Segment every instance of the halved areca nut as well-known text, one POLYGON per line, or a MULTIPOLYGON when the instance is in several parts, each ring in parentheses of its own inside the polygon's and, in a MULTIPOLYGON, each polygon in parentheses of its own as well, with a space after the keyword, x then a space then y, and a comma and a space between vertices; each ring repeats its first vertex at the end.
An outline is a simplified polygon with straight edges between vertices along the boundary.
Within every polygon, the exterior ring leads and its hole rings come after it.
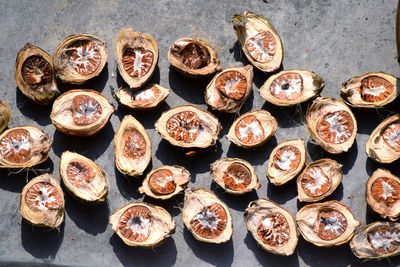
POLYGON ((136 90, 138 91, 134 91, 130 88, 126 87, 119 88, 114 97, 123 105, 133 109, 151 109, 157 106, 168 97, 169 93, 169 89, 163 87, 157 84, 150 84, 142 89, 136 90))

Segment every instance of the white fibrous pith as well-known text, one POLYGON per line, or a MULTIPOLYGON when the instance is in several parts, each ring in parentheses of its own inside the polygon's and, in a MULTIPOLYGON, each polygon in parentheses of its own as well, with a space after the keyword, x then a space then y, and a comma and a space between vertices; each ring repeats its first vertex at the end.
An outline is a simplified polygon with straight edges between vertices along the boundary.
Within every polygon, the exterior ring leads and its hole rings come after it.
POLYGON ((368 240, 371 246, 374 250, 378 252, 389 253, 395 250, 399 247, 400 243, 400 231, 396 229, 389 227, 377 227, 377 228, 370 230, 367 235, 368 236, 368 240))
POLYGON ((318 214, 318 218, 316 228, 317 226, 317 232, 319 237, 324 240, 332 240, 337 238, 343 234, 347 228, 347 220, 345 216, 340 212, 336 210, 331 210, 323 210, 318 214))
POLYGON ((28 190, 25 196, 25 200, 28 206, 32 208, 36 208, 41 210, 58 209, 60 208, 61 197, 60 194, 56 188, 50 184, 41 182, 40 182, 31 186, 28 190))
POLYGON ((75 69, 75 71, 82 75, 88 75, 96 71, 100 63, 101 59, 101 55, 100 55, 98 46, 92 42, 86 42, 75 48, 71 48, 72 52, 71 60, 73 68, 75 69))
POLYGON ((375 96, 379 96, 381 93, 385 92, 386 89, 385 88, 383 85, 381 85, 377 87, 373 87, 365 88, 363 91, 364 94, 375 96))
POLYGON ((321 190, 324 185, 329 181, 325 174, 323 172, 321 168, 311 168, 308 170, 308 174, 310 178, 311 178, 313 182, 309 182, 304 184, 304 187, 309 190, 312 194, 315 194, 317 190, 321 190))
POLYGON ((134 216, 129 219, 127 223, 127 227, 131 229, 134 232, 138 234, 147 235, 148 232, 151 224, 150 222, 150 218, 145 218, 141 216, 134 216))
POLYGON ((135 95, 135 99, 136 101, 140 101, 147 102, 154 99, 156 96, 154 91, 150 89, 149 90, 145 90, 135 95))
POLYGON ((197 214, 193 219, 199 221, 202 228, 208 228, 206 229, 216 230, 218 225, 218 224, 221 220, 217 215, 217 214, 213 212, 208 209, 204 209, 203 211, 197 214))
POLYGON ((275 96, 282 99, 293 100, 297 98, 301 95, 303 87, 303 81, 300 75, 296 74, 292 74, 292 76, 290 73, 282 75, 281 76, 275 79, 271 85, 271 93, 275 96), (288 78, 284 76, 291 76, 288 78))
POLYGON ((252 122, 245 125, 246 126, 239 127, 239 138, 242 139, 247 139, 249 136, 249 134, 252 134, 253 139, 258 140, 260 140, 263 134, 263 130, 260 126, 259 122, 258 121, 254 121, 252 122))
POLYGON ((253 58, 254 59, 259 62, 264 63, 268 62, 272 60, 275 54, 276 50, 276 43, 275 39, 270 32, 266 31, 264 32, 258 33, 258 34, 247 40, 245 45, 247 50, 253 58))
POLYGON ((292 150, 285 150, 282 154, 277 160, 276 163, 281 170, 286 171, 291 169, 291 163, 297 159, 297 158, 295 154, 292 150))
POLYGON ((353 133, 354 127, 352 119, 350 115, 347 111, 335 111, 327 114, 318 122, 317 126, 317 130, 320 137, 327 142, 335 144, 340 144, 345 142, 351 137, 353 133))
POLYGON ((29 141, 29 136, 21 135, 20 138, 11 138, 13 137, 7 138, 3 138, 1 141, 0 151, 3 156, 6 156, 12 154, 17 154, 22 150, 24 150, 29 151, 31 146, 30 139, 29 141))
POLYGON ((390 124, 383 132, 382 136, 387 145, 391 148, 397 151, 400 151, 400 124, 398 123, 392 123, 394 124, 390 124))

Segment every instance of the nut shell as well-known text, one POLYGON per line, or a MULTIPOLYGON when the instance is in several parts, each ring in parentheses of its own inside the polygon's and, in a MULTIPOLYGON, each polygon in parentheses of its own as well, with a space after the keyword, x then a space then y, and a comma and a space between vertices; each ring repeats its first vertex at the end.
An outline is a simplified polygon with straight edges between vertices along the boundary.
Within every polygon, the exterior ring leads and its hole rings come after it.
POLYGON ((125 106, 130 107, 128 108, 143 110, 152 109, 156 107, 163 101, 168 97, 170 90, 161 86, 157 84, 150 84, 150 85, 145 87, 145 88, 134 91, 130 88, 124 87, 120 88, 116 93, 115 96, 116 100, 125 106))
POLYGON ((224 158, 218 160, 211 164, 211 174, 215 183, 216 183, 221 187, 228 193, 235 195, 240 195, 251 191, 256 190, 262 186, 259 182, 259 179, 253 166, 248 162, 244 160, 237 158, 224 158), (244 180, 239 183, 237 181, 237 176, 231 180, 234 180, 236 185, 244 184, 246 186, 243 188, 232 188, 226 183, 225 178, 228 170, 234 163, 238 164, 243 167, 247 169, 248 174, 250 174, 250 180, 246 184, 244 180))
POLYGON ((159 245, 169 236, 174 233, 176 226, 176 222, 168 212, 163 208, 158 206, 143 202, 132 202, 117 210, 110 217, 109 223, 111 224, 112 228, 115 232, 123 241, 126 245, 134 247, 138 247, 153 248, 159 245), (120 221, 124 213, 131 208, 138 207, 144 207, 149 210, 150 224, 149 234, 146 240, 140 242, 126 238, 119 228, 120 221))
POLYGON ((338 246, 347 243, 352 237, 354 233, 355 228, 361 223, 355 219, 351 211, 348 207, 341 203, 337 201, 326 201, 328 202, 309 204, 300 209, 297 214, 296 219, 299 231, 305 240, 312 243, 317 246, 323 247, 327 247, 338 246), (316 226, 318 222, 318 218, 320 213, 326 211, 335 211, 343 214, 340 216, 345 217, 347 224, 344 230, 342 225, 340 226, 342 231, 341 235, 336 238, 329 240, 325 240, 320 237, 316 232, 316 226))
POLYGON ((73 84, 81 84, 97 76, 101 73, 107 62, 108 55, 107 44, 96 36, 88 34, 74 34, 65 38, 58 46, 53 57, 54 67, 56 71, 56 76, 65 82, 73 84), (81 73, 76 70, 81 68, 81 73), (77 56, 79 60, 73 58, 77 56), (87 66, 90 66, 89 70, 87 66))
POLYGON ((49 54, 37 46, 27 43, 17 54, 15 66, 15 79, 17 86, 23 94, 36 103, 45 105, 50 103, 59 92, 55 80, 55 71, 53 65, 53 60, 49 54), (24 70, 28 66, 32 75, 34 76, 31 85, 24 77, 24 70), (46 67, 46 70, 42 69, 46 67))
MULTIPOLYGON (((234 15, 232 20, 233 26, 242 49, 248 60, 257 68, 264 72, 273 72, 280 68, 283 59, 284 53, 282 42, 279 35, 270 21, 263 17, 254 13, 246 11, 242 14, 234 15), (257 44, 266 41, 257 37, 265 35, 264 39, 268 38, 274 40, 269 44, 274 43, 272 50, 268 48, 269 52, 274 50, 274 54, 270 57, 266 55, 261 55, 269 58, 266 62, 258 61, 253 57, 251 52, 247 49, 247 45, 252 41, 257 44)), ((262 48, 266 49, 265 46, 262 48)))
POLYGON ((77 136, 90 136, 96 134, 105 127, 111 116, 114 111, 114 107, 110 103, 104 95, 93 90, 83 89, 78 89, 74 90, 69 90, 57 98, 54 102, 50 117, 55 128, 65 134, 77 136))
MULTIPOLYGON (((265 198, 261 198, 250 202, 244 214, 244 219, 247 230, 251 233, 253 237, 261 248, 265 250, 274 254, 286 256, 292 255, 294 252, 298 242, 298 234, 296 224, 293 218, 289 212, 274 202, 265 198), (273 215, 275 214, 279 214, 283 216, 286 220, 287 226, 289 228, 288 239, 286 243, 281 245, 273 246, 265 242, 261 239, 257 233, 258 228, 264 219, 269 215, 273 215)), ((271 227, 276 229, 275 225, 271 227)))
POLYGON ((122 173, 131 176, 141 176, 151 160, 151 156, 152 152, 150 139, 143 125, 132 116, 127 114, 123 119, 114 137, 114 143, 115 163, 118 170, 122 173))
POLYGON ((177 40, 173 43, 169 49, 168 54, 168 60, 172 67, 179 72, 189 77, 202 77, 211 75, 222 69, 221 68, 220 63, 216 50, 206 41, 201 39, 196 39, 188 37, 184 37, 177 40))
POLYGON ((60 226, 64 219, 64 208, 65 206, 63 193, 61 188, 55 178, 49 174, 43 174, 33 179, 26 185, 24 187, 21 194, 21 199, 20 208, 21 216, 31 224, 35 226, 41 227, 56 228, 60 226), (44 207, 40 208, 29 205, 26 200, 27 194, 32 194, 28 191, 37 184, 45 184, 49 186, 56 191, 52 194, 57 194, 58 200, 58 204, 50 208, 44 207))
POLYGON ((318 97, 307 110, 306 119, 307 125, 312 137, 316 142, 319 145, 326 151, 333 154, 337 154, 347 152, 354 143, 357 132, 357 122, 351 110, 343 101, 328 97, 318 97), (333 138, 335 142, 326 141, 327 138, 333 138), (332 125, 329 123, 330 120, 337 124, 332 125), (317 126, 324 124, 322 129, 317 126), (320 134, 324 134, 325 140, 320 134), (335 132, 334 136, 332 132, 335 132))
POLYGON ((252 65, 248 65, 243 67, 238 67, 228 68, 218 73, 214 77, 208 85, 206 89, 205 95, 205 99, 206 103, 214 109, 225 112, 230 113, 234 113, 240 110, 242 106, 251 93, 252 92, 253 70, 252 65), (221 90, 221 89, 225 90, 225 95, 221 90), (232 86, 228 83, 233 81, 232 86), (235 96, 240 99, 234 99, 235 96), (226 92, 227 89, 230 92, 226 92), (232 95, 230 98, 230 93, 232 95), (223 82, 219 82, 222 80, 223 82))
POLYGON ((72 196, 86 203, 101 203, 105 201, 107 196, 109 187, 108 178, 103 170, 94 162, 88 158, 77 153, 66 151, 62 153, 60 161, 60 173, 61 179, 66 189, 70 192, 72 196), (74 175, 76 179, 73 179, 74 175))
MULTIPOLYGON (((288 182, 298 175, 304 167, 306 159, 306 150, 304 142, 302 139, 296 139, 283 142, 277 145, 271 153, 269 159, 267 167, 266 175, 271 183, 277 186, 282 185, 288 182), (288 157, 283 155, 282 156, 286 157, 285 161, 281 161, 281 164, 287 164, 286 162, 290 159, 289 165, 292 163, 293 162, 298 161, 297 167, 293 168, 288 166, 286 170, 280 169, 274 160, 278 155, 281 151, 285 151, 285 148, 292 148, 297 149, 298 156, 294 153, 288 157)), ((281 157, 276 159, 281 160, 281 157)))
POLYGON ((146 195, 156 199, 160 199, 163 200, 168 199, 176 195, 185 190, 190 180, 191 176, 189 172, 183 167, 174 165, 175 166, 166 166, 168 165, 155 169, 148 173, 145 179, 144 179, 141 187, 139 187, 139 192, 146 195), (154 192, 149 184, 151 178, 153 174, 161 170, 166 170, 171 171, 174 184, 175 184, 175 188, 172 193, 164 194, 158 194, 154 192))
POLYGON ((354 77, 344 82, 341 89, 341 97, 350 105, 355 107, 372 108, 378 108, 386 105, 392 102, 399 94, 397 87, 397 78, 389 74, 382 72, 369 72, 354 77))
POLYGON ((319 95, 324 87, 324 81, 317 73, 306 70, 298 69, 282 70, 280 72, 269 77, 261 87, 259 92, 261 97, 272 104, 279 106, 293 106, 309 100, 319 95), (288 95, 290 89, 293 91, 288 95), (285 90, 285 86, 290 88, 285 90))
POLYGON ((115 54, 119 71, 122 77, 129 86, 130 88, 135 89, 139 88, 147 82, 152 76, 157 65, 159 53, 157 42, 154 37, 147 33, 140 33, 131 28, 124 28, 118 32, 115 42, 115 54), (148 61, 142 61, 140 70, 136 70, 134 66, 132 71, 126 64, 128 64, 128 57, 125 53, 132 53, 134 50, 135 58, 131 64, 136 65, 135 63, 137 58, 136 51, 141 54, 139 56, 142 60, 146 59, 148 61), (138 72, 138 74, 130 75, 133 70, 133 73, 138 72), (146 50, 146 54, 142 52, 146 50), (141 73, 142 71, 146 73, 141 73), (146 57, 147 54, 148 60, 146 57))
POLYGON ((11 115, 11 110, 9 104, 5 101, 1 101, 0 99, 0 134, 7 127, 10 121, 11 115))

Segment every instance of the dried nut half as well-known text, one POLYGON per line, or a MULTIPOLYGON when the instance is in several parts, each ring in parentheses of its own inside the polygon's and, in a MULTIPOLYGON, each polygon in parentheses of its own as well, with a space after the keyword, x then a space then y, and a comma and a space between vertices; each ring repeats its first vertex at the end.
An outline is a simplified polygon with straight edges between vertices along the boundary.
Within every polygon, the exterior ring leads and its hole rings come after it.
POLYGON ((68 151, 62 152, 60 163, 60 175, 63 182, 68 191, 75 197, 78 199, 88 203, 100 203, 105 201, 108 193, 108 178, 102 169, 94 162, 86 157, 76 153, 68 151))
POLYGON ((280 106, 290 106, 302 103, 320 94, 324 86, 324 80, 317 74, 311 71, 296 69, 282 71, 269 77, 261 87, 259 92, 261 97, 272 104, 280 106))
POLYGON ((168 165, 155 169, 148 173, 146 177, 143 181, 142 185, 139 189, 139 192, 146 195, 156 199, 168 199, 178 194, 186 189, 187 185, 190 180, 191 176, 189 172, 183 167, 174 165, 175 166, 166 166, 168 165))
POLYGON ((174 233, 176 225, 175 221, 169 213, 164 208, 143 202, 132 202, 117 210, 110 218, 110 223, 115 232, 128 246, 153 248, 161 244, 165 238, 174 233))
POLYGON ((297 178, 297 182, 298 200, 306 202, 315 202, 324 198, 332 194, 336 189, 341 182, 343 177, 342 169, 340 164, 334 160, 323 158, 325 159, 320 159, 309 164, 297 178))
POLYGON ((397 220, 400 216, 400 178, 392 174, 390 171, 382 169, 377 169, 367 181, 366 190, 366 196, 368 205, 377 213, 383 218, 386 218, 390 220, 397 220))
POLYGON ((133 92, 131 88, 125 87, 121 88, 116 92, 115 96, 116 100, 125 106, 134 109, 151 109, 157 106, 166 99, 169 94, 169 89, 163 87, 157 84, 151 84, 143 89, 138 90, 133 92))
POLYGON ((62 190, 55 178, 49 174, 43 174, 33 179, 26 185, 24 187, 21 194, 21 198, 20 211, 23 218, 31 224, 35 226, 41 227, 56 228, 60 226, 64 219, 64 210, 65 206, 64 197, 62 190))
POLYGON ((378 162, 383 163, 391 163, 396 160, 400 158, 400 115, 398 114, 390 117, 386 119, 381 123, 377 126, 371 134, 366 144, 366 152, 369 157, 378 162))
POLYGON ((249 65, 242 67, 228 68, 217 74, 208 85, 205 94, 205 100, 208 105, 217 110, 232 113, 237 112, 241 107, 252 91, 253 69, 253 65, 249 65))
POLYGON ((0 132, 2 132, 8 125, 10 121, 11 115, 11 110, 9 104, 5 101, 1 101, 0 99, 0 132))
POLYGON ((107 50, 107 46, 105 42, 95 36, 87 34, 76 34, 69 36, 60 43, 57 48, 53 57, 54 67, 56 70, 57 77, 66 82, 74 84, 81 84, 99 75, 103 69, 107 62, 108 53, 107 50))
POLYGON ((351 250, 356 257, 363 259, 378 259, 392 257, 396 256, 400 254, 400 223, 390 222, 375 222, 365 226, 355 234, 350 243, 351 250))
POLYGON ((183 105, 171 109, 163 113, 159 119, 155 122, 155 128, 160 135, 171 144, 179 147, 188 148, 205 148, 213 145, 216 143, 221 126, 217 118, 208 112, 190 105, 183 105))
POLYGON ((254 148, 262 145, 269 139, 274 135, 277 130, 278 126, 276 119, 268 112, 264 110, 255 110, 242 115, 234 121, 227 135, 227 139, 235 144, 240 147, 247 148, 254 148))
POLYGON ((307 125, 313 139, 326 151, 333 154, 337 154, 348 151, 353 144, 357 133, 357 122, 352 112, 346 104, 342 101, 337 99, 326 97, 318 97, 307 110, 306 119, 307 125))
POLYGON ((0 168, 29 168, 43 162, 48 158, 48 154, 52 144, 52 142, 48 134, 33 126, 24 126, 22 127, 17 127, 6 130, 0 136, 0 168))
POLYGON ((232 218, 228 207, 220 200, 219 200, 215 194, 208 190, 203 188, 190 188, 185 191, 184 204, 182 213, 183 221, 186 227, 193 235, 199 241, 210 243, 217 243, 217 244, 226 242, 230 240, 233 232, 232 218))
POLYGON ((55 72, 53 66, 53 61, 50 55, 40 48, 28 43, 18 52, 15 67, 15 76, 16 84, 23 94, 35 102, 42 104, 49 104, 58 93, 59 92, 55 81, 55 72))
POLYGON ((342 84, 341 93, 341 97, 350 105, 357 107, 374 108, 381 107, 388 104, 394 100, 399 93, 397 89, 397 81, 396 77, 386 73, 382 72, 370 72, 352 78, 342 84))
POLYGON ((114 137, 114 143, 115 163, 118 170, 122 173, 131 176, 141 176, 150 162, 151 158, 151 145, 149 137, 145 129, 140 122, 130 115, 126 115, 123 119, 114 137))
POLYGON ((270 21, 263 17, 251 12, 244 12, 242 15, 234 15, 232 20, 233 26, 242 49, 249 61, 256 67, 262 71, 267 72, 272 72, 278 69, 281 65, 284 54, 283 46, 280 37, 270 21))
POLYGON ((231 194, 237 195, 246 193, 251 191, 256 190, 261 187, 258 177, 254 168, 250 163, 244 160, 237 158, 224 158, 214 162, 211 166, 211 175, 213 176, 213 180, 227 192, 231 194))
POLYGON ((78 89, 76 90, 71 90, 66 92, 57 98, 53 104, 53 106, 50 117, 55 128, 60 131, 68 135, 85 136, 90 136, 95 134, 105 127, 111 116, 114 111, 114 107, 109 102, 105 96, 93 90, 83 89, 78 89))
POLYGON ((264 198, 263 198, 250 202, 244 214, 244 219, 247 229, 253 236, 261 248, 274 254, 288 256, 293 254, 298 242, 298 237, 297 228, 294 219, 288 211, 274 202, 264 198))
POLYGON ((168 60, 172 67, 181 73, 190 77, 201 77, 211 75, 215 73, 221 69, 220 65, 220 61, 217 54, 216 50, 207 42, 204 40, 184 37, 175 41, 169 49, 168 54, 168 60))
POLYGON ((348 242, 352 238, 355 228, 361 223, 355 219, 350 209, 343 204, 337 201, 328 201, 328 202, 309 204, 300 209, 296 217, 298 228, 304 239, 312 243, 317 246, 328 247, 341 245, 348 242))
POLYGON ((118 68, 121 75, 130 88, 139 88, 151 78, 157 64, 159 54, 157 41, 150 34, 137 32, 131 28, 126 28, 119 31, 115 43, 115 52, 118 68))
POLYGON ((266 175, 271 183, 277 186, 285 184, 299 174, 304 167, 306 159, 306 150, 304 142, 302 139, 292 140, 283 142, 279 144, 274 149, 271 153, 268 162, 266 175))

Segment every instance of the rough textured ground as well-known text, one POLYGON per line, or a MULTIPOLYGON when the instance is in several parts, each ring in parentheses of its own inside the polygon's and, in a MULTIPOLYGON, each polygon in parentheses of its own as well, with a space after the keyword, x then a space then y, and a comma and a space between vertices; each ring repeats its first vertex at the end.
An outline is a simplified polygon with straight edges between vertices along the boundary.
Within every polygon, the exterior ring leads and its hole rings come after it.
MULTIPOLYGON (((294 255, 286 258, 275 256, 260 249, 245 229, 242 218, 243 212, 249 201, 262 197, 270 198, 287 208, 294 215, 301 206, 296 199, 296 188, 294 183, 278 188, 268 184, 265 175, 267 157, 277 143, 286 139, 301 137, 308 140, 308 131, 302 120, 306 105, 301 109, 277 108, 265 103, 258 95, 258 90, 268 76, 256 70, 254 82, 254 96, 248 100, 242 112, 260 108, 268 109, 278 120, 280 127, 275 138, 254 152, 245 151, 230 144, 224 137, 234 118, 230 116, 220 116, 224 128, 215 153, 188 160, 176 152, 154 132, 154 123, 163 111, 181 104, 193 103, 204 107, 203 92, 208 80, 193 81, 185 78, 170 69, 166 56, 169 45, 179 37, 188 36, 205 38, 218 49, 223 67, 247 63, 239 48, 230 20, 234 13, 250 10, 270 18, 281 36, 285 49, 284 68, 303 68, 315 71, 324 78, 326 86, 321 95, 338 97, 341 83, 351 77, 366 71, 386 71, 400 77, 395 48, 395 18, 396 0, 324 1, 301 0, 236 1, 148 1, 11 1, 1 0, 0 5, 0 98, 7 100, 12 106, 12 120, 9 127, 29 124, 41 127, 52 136, 54 143, 49 160, 36 169, 48 169, 58 177, 60 154, 67 149, 81 153, 93 159, 104 168, 110 179, 110 191, 107 205, 86 208, 66 195, 66 220, 59 232, 36 229, 22 221, 18 211, 20 192, 27 179, 35 176, 34 172, 13 174, 4 169, 0 175, 0 265, 9 265, 11 261, 26 265, 44 262, 63 265, 115 266, 120 265, 232 266, 377 266, 400 265, 399 260, 364 263, 353 256, 348 246, 326 249, 318 248, 301 239, 294 255), (99 90, 111 99, 111 89, 118 86, 113 40, 118 29, 127 26, 153 34, 159 43, 160 55, 158 67, 153 80, 173 90, 164 105, 152 112, 134 112, 121 108, 112 100, 118 108, 105 130, 92 138, 74 138, 55 131, 49 119, 50 107, 42 107, 29 102, 16 88, 13 69, 17 52, 28 41, 52 53, 59 42, 70 34, 84 32, 95 34, 107 41, 110 53, 108 66, 99 78, 81 87, 99 90), (234 232, 232 241, 222 245, 208 245, 197 242, 183 226, 180 214, 181 197, 163 203, 147 200, 164 206, 177 220, 177 232, 155 251, 126 247, 114 233, 108 223, 108 217, 117 208, 129 201, 137 201, 143 199, 137 191, 140 181, 127 179, 114 168, 113 149, 113 134, 124 114, 132 114, 143 123, 151 138, 153 151, 152 168, 166 164, 178 164, 187 167, 193 176, 190 186, 211 188, 230 206, 234 221, 234 232), (222 156, 240 157, 249 161, 255 166, 263 186, 256 192, 242 197, 229 197, 210 182, 209 164, 222 156)), ((368 136, 376 125, 388 115, 389 111, 355 111, 359 126, 356 144, 345 154, 338 156, 326 155, 317 147, 308 142, 308 162, 326 156, 336 159, 343 165, 344 177, 343 183, 329 199, 339 199, 351 207, 355 215, 363 224, 379 219, 367 210, 364 193, 366 179, 379 165, 366 158, 364 149, 368 136)), ((399 166, 391 165, 386 167, 400 175, 399 166)), ((388 109, 399 112, 398 101, 388 109)))

